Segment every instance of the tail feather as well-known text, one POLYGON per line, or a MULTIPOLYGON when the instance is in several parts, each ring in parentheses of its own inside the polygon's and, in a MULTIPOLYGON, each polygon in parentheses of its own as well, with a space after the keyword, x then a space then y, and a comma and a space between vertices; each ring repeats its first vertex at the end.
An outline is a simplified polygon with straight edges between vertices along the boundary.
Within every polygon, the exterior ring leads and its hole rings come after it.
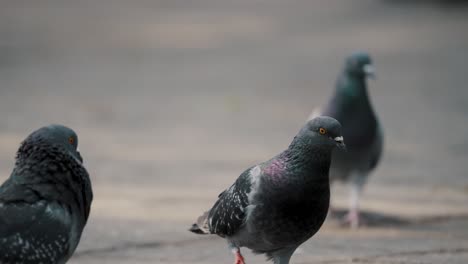
POLYGON ((201 216, 197 219, 196 223, 193 224, 189 230, 190 231, 196 234, 200 234, 204 235, 206 234, 210 234, 208 223, 208 217, 209 211, 207 211, 201 216))

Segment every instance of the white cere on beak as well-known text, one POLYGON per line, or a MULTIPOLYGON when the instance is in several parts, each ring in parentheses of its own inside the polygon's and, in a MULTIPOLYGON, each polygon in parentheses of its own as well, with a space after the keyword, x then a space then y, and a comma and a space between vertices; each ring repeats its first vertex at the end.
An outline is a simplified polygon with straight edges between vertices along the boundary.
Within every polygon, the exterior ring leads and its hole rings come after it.
POLYGON ((343 137, 342 136, 340 137, 336 137, 333 139, 337 142, 342 143, 343 141, 343 137))
POLYGON ((363 70, 366 75, 371 77, 375 77, 375 70, 374 66, 370 64, 367 64, 363 66, 363 70))

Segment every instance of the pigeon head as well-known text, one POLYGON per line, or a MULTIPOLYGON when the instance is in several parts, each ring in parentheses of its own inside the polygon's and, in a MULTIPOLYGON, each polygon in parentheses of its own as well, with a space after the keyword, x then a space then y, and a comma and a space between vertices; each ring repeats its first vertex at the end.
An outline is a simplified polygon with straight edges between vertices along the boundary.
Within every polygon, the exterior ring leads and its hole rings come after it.
POLYGON ((24 145, 33 145, 39 143, 46 145, 53 146, 57 146, 69 152, 71 155, 82 163, 83 160, 78 150, 78 138, 76 133, 71 129, 67 127, 62 125, 52 124, 53 125, 46 126, 39 129, 30 134, 24 141, 22 144, 22 146, 18 152, 20 152, 24 145))
POLYGON ((345 67, 345 72, 351 75, 363 78, 366 77, 375 78, 375 70, 372 63, 372 60, 369 54, 365 52, 358 52, 351 55, 346 59, 344 69, 345 67))
POLYGON ((332 149, 336 147, 345 149, 345 145, 341 131, 341 124, 335 119, 331 117, 324 116, 320 116, 309 120, 296 137, 296 140, 314 145, 320 147, 325 148, 332 149))

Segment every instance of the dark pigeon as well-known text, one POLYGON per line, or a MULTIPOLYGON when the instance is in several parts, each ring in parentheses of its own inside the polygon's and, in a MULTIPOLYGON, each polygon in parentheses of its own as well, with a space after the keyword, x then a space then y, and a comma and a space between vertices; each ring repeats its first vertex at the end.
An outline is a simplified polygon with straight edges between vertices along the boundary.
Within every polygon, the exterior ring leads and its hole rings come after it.
POLYGON ((270 160, 252 167, 243 172, 232 186, 220 194, 214 206, 197 220, 190 230, 195 233, 202 234, 216 234, 227 239, 229 245, 235 255, 235 263, 243 264, 244 260, 240 252, 240 247, 246 247, 252 249, 255 253, 264 254, 276 264, 288 264, 290 258, 298 246, 310 238, 318 231, 326 217, 328 211, 330 194, 329 185, 329 173, 332 151, 337 146, 344 147, 340 124, 335 119, 328 117, 317 117, 309 122, 303 127, 287 149, 270 160))
POLYGON ((82 164, 82 158, 77 150, 78 138, 74 131, 61 125, 49 125, 34 132, 23 141, 17 153, 15 166, 11 175, 0 187, 0 263, 5 264, 15 263, 30 264, 46 263, 50 264, 65 263, 71 257, 79 242, 81 234, 89 216, 91 203, 93 197, 89 175, 82 164))
POLYGON ((349 213, 345 216, 344 223, 349 224, 353 227, 357 227, 360 223, 359 212, 359 200, 363 187, 367 180, 369 175, 377 166, 381 156, 383 147, 383 131, 376 114, 372 106, 367 89, 366 78, 375 76, 371 58, 367 53, 355 53, 348 57, 345 62, 344 67, 338 78, 335 92, 326 106, 320 110, 313 111, 312 118, 316 115, 323 115, 330 116, 336 119, 341 123, 344 138, 346 138, 347 147, 347 151, 335 151, 332 159, 332 163, 330 171, 330 177, 331 181, 341 181, 350 183, 351 187, 351 193, 349 213))

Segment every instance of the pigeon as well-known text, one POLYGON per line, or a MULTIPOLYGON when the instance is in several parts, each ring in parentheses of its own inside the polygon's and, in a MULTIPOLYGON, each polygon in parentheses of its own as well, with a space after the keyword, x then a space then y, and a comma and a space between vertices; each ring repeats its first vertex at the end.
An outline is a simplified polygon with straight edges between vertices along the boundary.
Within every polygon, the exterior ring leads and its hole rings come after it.
POLYGON ((328 211, 330 198, 329 173, 332 151, 336 147, 344 148, 344 143, 339 122, 329 117, 317 117, 306 124, 295 137, 287 149, 272 159, 249 168, 241 174, 232 186, 221 193, 212 208, 200 217, 189 230, 198 234, 215 234, 226 239, 230 249, 234 255, 236 264, 245 264, 244 259, 240 251, 240 247, 246 247, 258 254, 266 254, 267 258, 277 264, 287 264, 297 247, 311 237, 318 231, 325 219, 328 211))
POLYGON ((71 129, 61 125, 50 125, 41 128, 32 133, 22 142, 17 152, 15 166, 10 176, 0 187, 0 263, 5 264, 19 263, 26 264, 37 264, 42 263, 59 264, 66 263, 76 249, 89 215, 93 194, 89 176, 82 164, 82 157, 77 149, 78 141, 76 133, 71 129))
POLYGON ((374 70, 371 58, 366 52, 360 52, 350 55, 346 60, 344 66, 337 80, 335 92, 326 106, 312 113, 311 118, 320 115, 324 115, 332 117, 336 119, 341 123, 344 138, 346 138, 347 152, 338 150, 333 152, 330 174, 330 178, 331 182, 340 181, 349 183, 351 187, 351 192, 349 211, 343 219, 343 223, 354 228, 360 226, 359 201, 363 187, 367 180, 369 175, 377 166, 381 157, 383 146, 383 131, 376 114, 372 106, 367 89, 366 78, 375 78, 374 70))

